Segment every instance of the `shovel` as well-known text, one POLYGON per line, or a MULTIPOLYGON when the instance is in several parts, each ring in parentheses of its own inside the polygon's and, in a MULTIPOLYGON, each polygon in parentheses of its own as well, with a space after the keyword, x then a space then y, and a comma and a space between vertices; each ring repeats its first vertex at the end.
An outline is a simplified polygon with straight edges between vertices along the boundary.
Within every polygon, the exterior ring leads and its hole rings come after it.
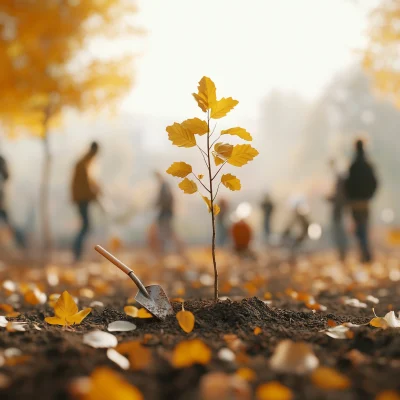
POLYGON ((150 285, 145 287, 131 269, 99 245, 95 245, 95 250, 116 266, 122 271, 129 276, 139 289, 139 291, 135 297, 135 300, 148 311, 153 315, 163 321, 168 315, 173 315, 174 313, 171 305, 166 294, 160 285, 150 285))

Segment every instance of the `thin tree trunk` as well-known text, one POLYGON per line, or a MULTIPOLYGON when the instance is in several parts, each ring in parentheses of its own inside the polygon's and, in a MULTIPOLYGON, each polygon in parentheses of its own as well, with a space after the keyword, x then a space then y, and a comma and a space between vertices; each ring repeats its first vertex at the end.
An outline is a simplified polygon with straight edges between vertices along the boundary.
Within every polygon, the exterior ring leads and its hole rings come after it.
POLYGON ((210 145, 210 127, 209 125, 210 119, 208 115, 207 124, 208 122, 207 145, 208 171, 209 171, 210 193, 210 202, 212 222, 212 255, 214 270, 214 300, 217 301, 218 299, 218 272, 216 262, 215 245, 216 231, 215 227, 214 202, 213 195, 212 172, 211 168, 210 145))
POLYGON ((40 186, 40 210, 42 241, 42 256, 41 258, 44 265, 49 261, 51 254, 51 235, 49 213, 49 186, 51 167, 51 157, 49 145, 48 130, 48 121, 49 117, 47 113, 46 113, 43 125, 43 136, 42 140, 43 146, 43 154, 44 156, 43 161, 42 178, 40 186))

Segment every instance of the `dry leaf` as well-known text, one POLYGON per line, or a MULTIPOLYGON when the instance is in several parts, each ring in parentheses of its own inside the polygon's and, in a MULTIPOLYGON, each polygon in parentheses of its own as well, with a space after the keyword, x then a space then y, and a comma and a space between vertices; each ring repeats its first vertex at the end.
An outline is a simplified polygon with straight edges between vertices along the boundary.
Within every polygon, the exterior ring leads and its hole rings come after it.
POLYGON ((395 390, 386 390, 381 392, 376 396, 375 400, 400 400, 400 392, 399 392, 395 390))
POLYGON ((280 383, 276 381, 272 381, 261 385, 256 389, 256 396, 257 400, 290 400, 294 398, 292 391, 288 388, 280 383))
POLYGON ((118 365, 121 369, 128 370, 130 366, 130 363, 128 359, 118 352, 112 348, 109 348, 107 351, 107 357, 112 361, 118 365))
POLYGON ((180 342, 175 348, 172 355, 172 363, 175 368, 182 368, 189 367, 194 364, 200 364, 205 365, 209 363, 211 359, 211 351, 208 346, 198 339, 193 340, 185 341, 180 342))
POLYGON ((6 314, 11 313, 15 310, 14 309, 11 305, 7 304, 2 303, 4 304, 0 304, 0 309, 4 311, 6 314))
POLYGON ((139 311, 137 307, 133 306, 125 306, 124 309, 125 314, 132 317, 136 318, 138 315, 138 311, 139 311))
POLYGON ((118 342, 117 338, 113 335, 109 333, 97 330, 91 332, 84 335, 83 338, 83 343, 90 346, 94 348, 112 348, 117 346, 118 342))
POLYGON ((287 373, 304 374, 313 370, 319 365, 319 361, 312 350, 311 346, 304 342, 297 342, 297 343, 287 339, 280 342, 277 346, 270 360, 270 365, 272 369, 278 372, 287 373))
POLYGON ((112 370, 106 367, 100 367, 95 369, 90 378, 90 384, 88 390, 88 392, 83 394, 82 400, 142 400, 144 399, 140 391, 126 381, 118 374, 112 370))
POLYGON ((137 316, 138 318, 142 318, 144 319, 149 318, 153 318, 153 315, 150 313, 144 308, 140 308, 138 311, 137 316))
POLYGON ((400 318, 396 318, 394 311, 390 311, 384 316, 386 317, 377 317, 375 313, 375 318, 374 318, 370 321, 370 325, 376 327, 384 329, 391 328, 400 328, 400 318))
POLYGON ((119 332, 132 331, 136 329, 136 325, 130 322, 126 321, 114 321, 108 325, 108 331, 113 332, 119 332))
POLYGON ((26 328, 27 324, 26 322, 8 322, 6 328, 8 332, 22 332, 26 331, 25 326, 26 328))
POLYGON ((262 329, 260 327, 256 327, 254 330, 254 334, 256 335, 260 335, 258 334, 262 333, 262 329))
POLYGON ((182 302, 182 310, 177 313, 176 316, 177 319, 179 324, 183 331, 187 332, 185 333, 190 333, 194 329, 195 319, 194 315, 190 311, 186 311, 182 302))
POLYGON ((65 326, 67 325, 80 324, 85 317, 91 312, 91 308, 87 308, 79 312, 78 313, 78 308, 74 300, 67 291, 64 291, 60 297, 57 301, 54 307, 55 317, 46 317, 45 320, 47 323, 52 324, 65 326))
POLYGON ((119 344, 116 348, 116 351, 121 354, 128 356, 130 362, 130 366, 132 370, 137 371, 142 370, 148 367, 151 361, 151 353, 149 349, 141 345, 140 341, 131 341, 119 344))
POLYGON ((333 320, 332 319, 328 319, 327 324, 330 328, 337 326, 337 323, 333 320))
POLYGON ((46 302, 47 298, 46 294, 40 291, 39 289, 35 288, 36 289, 26 291, 24 295, 24 301, 32 305, 44 304, 46 302))
POLYGON ((334 369, 326 367, 319 367, 313 371, 312 376, 311 374, 311 379, 314 385, 322 389, 333 390, 343 390, 349 388, 351 384, 350 380, 344 375, 334 369))
POLYGON ((14 311, 12 312, 7 314, 6 316, 9 318, 16 318, 20 316, 21 314, 18 312, 14 311))
POLYGON ((341 325, 335 326, 326 330, 319 331, 335 339, 349 339, 352 337, 349 337, 350 330, 349 326, 343 324, 341 325))
POLYGON ((243 367, 244 368, 239 368, 235 373, 243 379, 250 382, 254 381, 256 378, 256 374, 253 370, 249 368, 243 367))

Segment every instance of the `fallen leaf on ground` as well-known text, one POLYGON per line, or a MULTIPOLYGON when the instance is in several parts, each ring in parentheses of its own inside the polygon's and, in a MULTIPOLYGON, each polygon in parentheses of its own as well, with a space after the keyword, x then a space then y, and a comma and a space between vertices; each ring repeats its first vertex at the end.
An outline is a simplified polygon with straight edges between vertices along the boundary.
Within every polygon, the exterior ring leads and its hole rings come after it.
POLYGON ((83 338, 83 343, 92 347, 97 348, 112 348, 117 346, 118 342, 117 338, 113 335, 109 333, 97 330, 91 332, 84 335, 83 338))
POLYGON ((220 360, 227 362, 232 362, 234 361, 236 357, 234 352, 231 350, 227 348, 223 348, 219 350, 217 355, 220 360))
POLYGON ((125 370, 128 370, 130 366, 130 363, 128 359, 121 354, 115 350, 111 348, 110 347, 107 351, 107 357, 121 368, 125 370))
POLYGON ((350 323, 344 323, 346 324, 338 325, 319 332, 321 332, 335 339, 349 339, 353 338, 354 334, 350 329, 352 327, 359 327, 359 325, 355 325, 350 323))
POLYGON ((104 303, 99 301, 93 301, 90 303, 90 307, 104 307, 104 303))
POLYGON ((84 400, 143 400, 143 397, 141 393, 136 387, 125 381, 121 375, 106 367, 99 367, 93 371, 90 377, 90 385, 88 385, 87 392, 81 394, 81 399, 84 400))
POLYGON ((9 321, 5 318, 7 317, 1 316, 0 317, 0 327, 1 327, 5 328, 7 325, 9 321))
POLYGON ((386 390, 382 392, 381 392, 376 396, 375 400, 400 400, 400 392, 399 392, 395 390, 386 390))
POLYGON ((194 329, 195 319, 194 315, 190 311, 186 311, 184 308, 184 304, 182 302, 182 310, 177 313, 176 316, 177 319, 179 324, 183 331, 187 332, 185 333, 190 333, 194 329))
POLYGON ((314 385, 322 389, 333 390, 343 390, 349 388, 351 384, 350 380, 344 375, 334 369, 326 367, 320 367, 313 371, 311 378, 314 385))
POLYGON ((37 288, 32 289, 34 290, 29 290, 25 292, 24 297, 24 301, 32 305, 44 304, 46 302, 47 298, 46 294, 42 292, 37 288))
POLYGON ((375 304, 379 304, 379 299, 371 295, 368 295, 366 298, 366 300, 375 304))
POLYGON ((367 308, 367 304, 359 301, 359 300, 354 298, 352 299, 346 299, 344 300, 344 304, 347 305, 358 308, 367 308))
POLYGON ((272 369, 278 372, 300 374, 304 374, 313 370, 319 365, 319 360, 315 355, 310 345, 304 342, 294 342, 287 339, 280 342, 277 346, 270 360, 270 365, 272 369))
POLYGON ((151 361, 151 351, 140 343, 139 341, 130 341, 119 344, 116 348, 116 351, 121 354, 128 356, 130 363, 131 369, 135 371, 142 370, 148 367, 151 361))
POLYGON ((129 305, 124 307, 124 311, 126 315, 136 318, 138 314, 138 308, 134 306, 129 306, 129 305))
POLYGON ((245 346, 243 342, 236 334, 225 334, 223 337, 228 347, 232 350, 236 352, 237 351, 244 348, 245 346))
POLYGON ((328 319, 327 324, 330 328, 337 326, 337 323, 333 320, 332 319, 328 319))
POLYGON ((200 364, 205 365, 209 363, 211 359, 211 352, 210 348, 199 339, 195 339, 193 340, 183 341, 178 344, 175 348, 172 355, 172 363, 174 367, 178 368, 182 368, 189 367, 194 364, 200 364))
POLYGON ((6 327, 7 331, 10 332, 22 332, 26 331, 25 327, 27 326, 27 323, 23 322, 9 322, 6 327))
POLYGON ((292 391, 288 388, 280 383, 276 381, 272 381, 261 385, 256 389, 256 396, 257 400, 290 400, 294 398, 292 391))
POLYGON ((250 382, 255 380, 256 378, 256 374, 253 370, 249 368, 243 367, 244 368, 239 368, 235 373, 243 379, 250 382))
POLYGON ((140 308, 138 311, 137 316, 139 318, 153 318, 153 315, 150 313, 144 308, 140 308))
POLYGON ((64 326, 76 324, 80 324, 85 317, 91 312, 91 308, 87 308, 79 312, 78 313, 78 308, 74 300, 68 292, 65 290, 57 301, 54 307, 55 317, 46 317, 45 320, 47 323, 52 324, 64 326))
POLYGON ((7 304, 3 304, 5 303, 1 304, 0 305, 0 310, 4 311, 7 314, 13 312, 14 312, 14 309, 11 305, 7 304))
POLYGON ((357 366, 370 362, 370 358, 356 349, 351 349, 345 356, 346 358, 351 361, 351 363, 355 366, 357 366))
POLYGON ((262 329, 260 327, 256 327, 254 330, 254 334, 256 335, 260 335, 258 334, 262 333, 262 329))
POLYGON ((400 319, 396 317, 394 311, 390 311, 384 316, 386 317, 377 317, 375 313, 375 318, 374 318, 370 321, 370 325, 375 327, 384 329, 391 328, 400 328, 400 319))
POLYGON ((117 332, 132 331, 136 329, 136 325, 130 322, 126 321, 114 321, 108 325, 108 331, 113 332, 117 332))

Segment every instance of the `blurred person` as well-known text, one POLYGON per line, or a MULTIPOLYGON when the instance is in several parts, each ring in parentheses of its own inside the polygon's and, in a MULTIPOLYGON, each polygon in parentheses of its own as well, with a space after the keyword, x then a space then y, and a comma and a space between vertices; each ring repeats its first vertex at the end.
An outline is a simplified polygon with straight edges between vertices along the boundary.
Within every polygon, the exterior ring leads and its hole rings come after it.
POLYGON ((359 245, 361 262, 367 263, 373 260, 369 241, 369 206, 370 202, 374 196, 378 187, 378 181, 373 167, 368 160, 365 153, 363 140, 359 139, 355 143, 355 153, 354 160, 350 167, 345 183, 345 192, 355 225, 355 232, 359 245))
POLYGON ((348 248, 348 240, 346 230, 344 224, 344 218, 346 202, 345 183, 345 177, 338 171, 335 160, 330 160, 329 165, 335 176, 335 182, 333 192, 327 199, 332 204, 332 236, 341 261, 345 261, 348 248))
POLYGON ((90 213, 90 205, 93 201, 97 201, 98 197, 101 193, 100 188, 91 175, 90 170, 92 163, 99 151, 99 146, 97 142, 92 142, 88 151, 76 164, 72 181, 72 201, 76 204, 79 214, 81 222, 81 226, 73 244, 73 253, 76 262, 80 260, 82 256, 84 243, 91 228, 90 213))
POLYGON ((309 213, 309 209, 307 205, 304 200, 297 200, 294 204, 294 209, 292 217, 283 233, 282 238, 284 242, 288 244, 291 252, 291 257, 293 257, 300 247, 303 242, 308 238, 308 229, 310 225, 309 213))
POLYGON ((159 183, 159 189, 156 203, 156 207, 158 210, 157 222, 158 234, 158 247, 161 253, 165 254, 169 246, 173 241, 178 252, 182 251, 182 245, 177 236, 173 228, 174 210, 174 197, 170 186, 164 177, 164 175, 159 172, 155 172, 155 175, 159 183))
POLYGON ((267 242, 269 241, 269 237, 271 233, 271 217, 274 210, 274 205, 271 198, 269 194, 266 194, 261 204, 261 206, 263 214, 263 225, 265 237, 267 242))
POLYGON ((216 217, 216 243, 218 247, 222 247, 226 244, 228 236, 228 224, 227 217, 229 207, 226 199, 221 198, 219 202, 220 211, 218 215, 216 217))
POLYGON ((0 218, 6 225, 13 235, 16 243, 20 248, 25 248, 26 246, 24 234, 18 229, 11 224, 6 207, 5 202, 5 189, 6 183, 10 177, 8 166, 5 158, 0 155, 0 218))

